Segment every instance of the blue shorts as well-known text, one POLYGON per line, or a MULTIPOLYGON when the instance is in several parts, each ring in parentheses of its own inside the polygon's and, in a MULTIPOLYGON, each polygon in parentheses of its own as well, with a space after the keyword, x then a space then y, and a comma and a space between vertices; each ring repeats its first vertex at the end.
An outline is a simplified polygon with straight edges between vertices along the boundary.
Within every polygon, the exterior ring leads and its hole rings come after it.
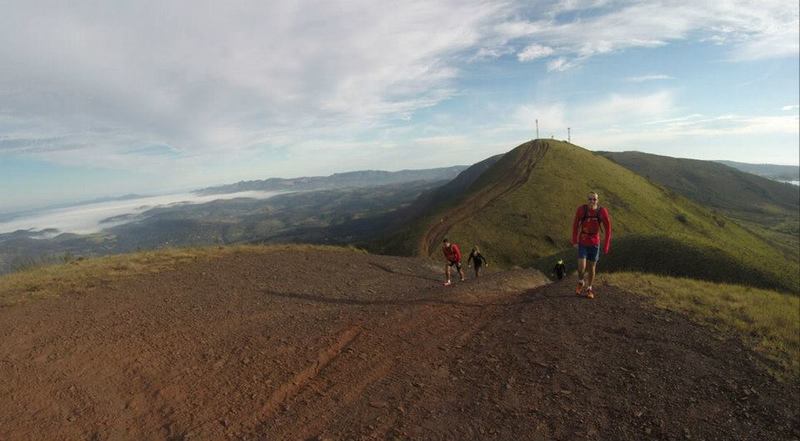
POLYGON ((578 245, 578 259, 585 259, 592 262, 596 262, 599 261, 600 251, 599 245, 595 246, 590 246, 578 245))

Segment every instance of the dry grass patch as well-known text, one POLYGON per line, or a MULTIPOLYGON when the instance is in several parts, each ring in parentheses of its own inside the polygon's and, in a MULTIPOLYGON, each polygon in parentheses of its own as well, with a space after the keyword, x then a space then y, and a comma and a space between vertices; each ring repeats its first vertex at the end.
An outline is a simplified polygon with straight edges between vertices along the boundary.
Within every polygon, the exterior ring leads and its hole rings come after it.
POLYGON ((745 344, 772 361, 774 365, 766 367, 777 377, 786 380, 800 380, 800 296, 738 285, 721 284, 690 279, 669 277, 638 273, 611 273, 600 276, 601 280, 634 293, 648 295, 658 307, 683 313, 699 323, 710 325, 724 332, 734 331, 741 336, 745 344))
POLYGON ((42 266, 0 277, 0 307, 9 306, 36 299, 52 297, 67 293, 83 293, 122 278, 171 270, 183 264, 204 260, 220 258, 231 255, 252 253, 259 254, 281 251, 365 252, 357 248, 309 245, 237 245, 182 248, 174 248, 94 258, 72 260, 67 263, 42 266))

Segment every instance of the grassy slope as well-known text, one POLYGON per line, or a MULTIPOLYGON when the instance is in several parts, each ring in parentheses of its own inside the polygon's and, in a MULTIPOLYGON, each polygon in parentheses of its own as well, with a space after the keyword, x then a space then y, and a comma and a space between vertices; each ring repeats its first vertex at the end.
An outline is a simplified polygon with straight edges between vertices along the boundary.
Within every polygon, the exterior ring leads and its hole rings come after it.
POLYGON ((800 187, 778 182, 738 170, 717 162, 667 157, 637 152, 601 152, 602 155, 651 180, 707 207, 713 207, 782 249, 790 259, 800 260, 800 187))
MULTIPOLYGON (((601 204, 609 208, 614 224, 615 236, 620 239, 630 235, 628 254, 630 260, 644 262, 641 269, 650 271, 647 253, 666 254, 661 266, 682 262, 681 249, 652 249, 647 246, 651 239, 658 245, 658 239, 669 238, 671 244, 683 244, 692 249, 699 250, 701 271, 713 280, 716 273, 723 271, 728 275, 731 262, 738 262, 739 270, 744 267, 757 285, 798 292, 800 276, 793 265, 786 262, 776 250, 759 237, 675 193, 650 183, 647 179, 601 156, 571 144, 549 140, 538 140, 518 147, 486 171, 461 197, 457 209, 471 213, 445 226, 446 234, 465 249, 478 242, 488 258, 504 266, 528 266, 541 257, 554 254, 569 247, 571 221, 577 206, 583 203, 586 193, 593 188, 601 194, 601 204), (496 182, 519 172, 518 160, 526 149, 545 147, 546 153, 536 162, 525 183, 481 206, 469 207, 476 194, 496 182)), ((451 208, 437 211, 423 219, 450 219, 451 208)), ((670 273, 681 274, 681 265, 666 270, 670 273)), ((438 247, 432 247, 429 255, 438 256, 438 247)), ((425 228, 417 225, 411 228, 418 233, 425 228)))
POLYGON ((425 227, 437 221, 436 217, 443 210, 457 206, 479 178, 498 161, 506 155, 495 155, 471 166, 458 175, 455 179, 440 187, 424 193, 411 205, 393 214, 393 224, 387 229, 394 232, 388 237, 382 237, 364 246, 372 252, 382 254, 405 255, 413 255, 420 254, 421 242, 420 238, 425 235, 425 227))
POLYGON ((652 298, 656 306, 684 313, 699 323, 712 326, 724 332, 733 331, 744 339, 745 343, 756 351, 766 356, 774 365, 768 368, 780 378, 800 379, 800 297, 743 286, 711 283, 682 278, 673 278, 637 273, 602 274, 601 279, 607 283, 652 298))
MULTIPOLYGON (((773 271, 758 258, 749 258, 743 254, 733 254, 692 239, 663 236, 631 234, 614 240, 612 254, 602 256, 598 267, 600 272, 644 272, 666 276, 688 277, 722 283, 730 283, 763 287, 785 291, 792 291, 791 280, 779 271, 773 271)), ((556 260, 564 258, 569 272, 576 269, 576 251, 571 248, 534 261, 531 266, 546 273, 550 272, 556 260)))

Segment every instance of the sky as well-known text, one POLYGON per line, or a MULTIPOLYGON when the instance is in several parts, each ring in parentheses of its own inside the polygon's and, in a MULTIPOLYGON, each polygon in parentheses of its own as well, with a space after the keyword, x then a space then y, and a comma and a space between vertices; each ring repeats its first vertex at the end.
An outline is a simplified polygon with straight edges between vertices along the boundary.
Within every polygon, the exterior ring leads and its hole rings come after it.
POLYGON ((539 119, 540 137, 566 139, 569 126, 574 143, 593 150, 636 150, 669 156, 798 165, 800 153, 799 118, 799 7, 797 1, 613 1, 597 0, 539 1, 417 0, 317 1, 79 1, 0 0, 0 209, 0 213, 67 201, 127 193, 156 194, 252 179, 317 175, 364 169, 393 170, 471 164, 535 138, 534 121, 539 119))

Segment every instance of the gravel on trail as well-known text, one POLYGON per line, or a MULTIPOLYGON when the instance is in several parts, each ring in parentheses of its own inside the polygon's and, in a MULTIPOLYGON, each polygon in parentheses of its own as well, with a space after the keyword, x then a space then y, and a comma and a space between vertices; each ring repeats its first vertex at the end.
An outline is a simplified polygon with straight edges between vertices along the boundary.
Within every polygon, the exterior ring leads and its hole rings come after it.
POLYGON ((513 270, 443 287, 441 269, 427 260, 340 252, 281 250, 267 253, 240 253, 217 259, 183 264, 173 270, 115 280, 81 292, 0 308, 0 440, 381 440, 385 439, 456 440, 800 440, 800 390, 797 384, 779 384, 760 367, 757 356, 738 340, 693 323, 682 315, 654 308, 645 299, 610 286, 600 286, 594 301, 576 296, 572 279, 550 285, 535 271, 513 270))

